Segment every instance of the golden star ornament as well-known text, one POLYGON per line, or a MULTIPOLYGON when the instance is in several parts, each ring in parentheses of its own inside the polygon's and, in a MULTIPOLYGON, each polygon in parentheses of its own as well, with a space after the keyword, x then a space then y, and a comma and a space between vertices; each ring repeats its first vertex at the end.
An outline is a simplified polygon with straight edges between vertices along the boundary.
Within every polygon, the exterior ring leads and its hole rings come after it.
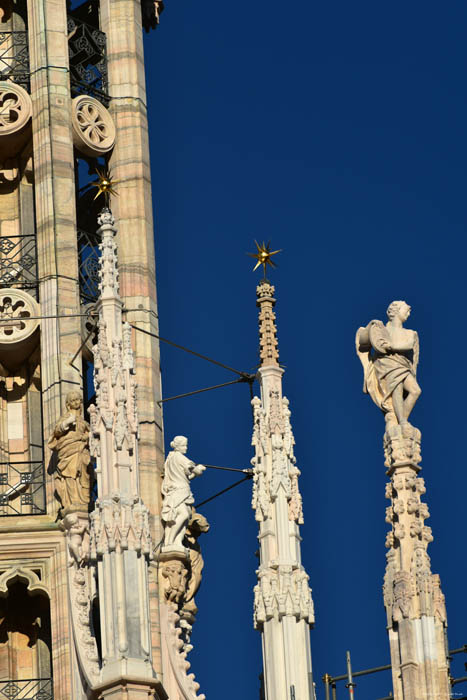
POLYGON ((260 245, 255 239, 255 243, 257 248, 257 253, 246 253, 251 257, 255 258, 257 262, 253 270, 254 271, 262 265, 264 273, 264 277, 266 277, 266 270, 268 265, 273 269, 277 267, 276 263, 271 260, 271 256, 275 255, 281 252, 281 249, 273 251, 270 250, 270 241, 266 244, 264 242, 260 245))
POLYGON ((107 206, 110 200, 110 195, 118 196, 118 194, 114 188, 118 181, 112 179, 110 171, 106 169, 96 169, 96 173, 100 179, 96 182, 92 182, 91 185, 97 188, 97 192, 94 198, 95 201, 100 195, 103 195, 107 206))

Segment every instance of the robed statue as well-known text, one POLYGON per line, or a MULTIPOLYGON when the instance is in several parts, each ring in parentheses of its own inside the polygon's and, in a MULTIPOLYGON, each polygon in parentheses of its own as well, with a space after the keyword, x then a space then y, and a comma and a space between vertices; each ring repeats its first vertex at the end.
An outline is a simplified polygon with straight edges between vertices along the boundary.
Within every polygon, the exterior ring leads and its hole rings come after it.
POLYGON ((386 421, 403 425, 407 423, 411 412, 421 392, 416 378, 416 374, 419 357, 419 344, 418 335, 415 331, 403 328, 404 323, 410 315, 411 307, 404 301, 392 301, 387 310, 388 321, 385 325, 382 321, 373 320, 366 326, 358 329, 356 337, 356 349, 364 370, 364 380, 363 391, 369 394, 385 415, 386 421))
POLYGON ((164 468, 164 477, 162 485, 162 493, 164 497, 161 514, 165 526, 164 537, 164 546, 174 545, 178 547, 183 547, 183 541, 192 513, 193 495, 189 484, 190 480, 201 474, 205 471, 205 467, 190 460, 186 456, 188 441, 186 437, 178 436, 171 442, 172 451, 168 454, 164 468))
POLYGON ((77 391, 70 391, 66 397, 66 410, 59 420, 48 443, 49 448, 57 453, 57 464, 55 474, 55 489, 63 508, 75 506, 87 506, 90 500, 91 472, 89 446, 89 425, 82 416, 82 401, 81 394, 77 391))

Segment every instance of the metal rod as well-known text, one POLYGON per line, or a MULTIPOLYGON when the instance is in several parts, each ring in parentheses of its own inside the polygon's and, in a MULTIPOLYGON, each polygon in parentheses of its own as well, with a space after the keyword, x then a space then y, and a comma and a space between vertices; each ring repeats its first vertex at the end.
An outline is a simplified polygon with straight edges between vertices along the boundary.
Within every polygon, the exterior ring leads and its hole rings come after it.
POLYGON ((205 467, 214 469, 219 470, 223 470, 236 472, 248 474, 252 475, 253 473, 253 469, 251 468, 243 469, 224 467, 204 464, 205 467))
POLYGON ((332 699, 333 700, 337 700, 337 694, 336 683, 331 683, 332 699))
POLYGON ((220 388, 238 383, 247 381, 243 378, 238 379, 220 384, 189 392, 159 400, 156 402, 160 405, 166 402, 181 398, 184 398, 215 389, 220 388))
POLYGON ((467 653, 467 644, 462 647, 452 650, 449 651, 449 654, 452 655, 460 653, 467 653))
POLYGON ((456 685, 460 683, 467 682, 467 676, 463 676, 465 677, 462 677, 455 679, 452 680, 451 683, 452 686, 456 685))
MULTIPOLYGON (((360 676, 367 675, 378 672, 391 669, 391 664, 355 672, 352 672, 352 676, 355 677, 360 676)), ((332 677, 332 681, 338 681, 347 680, 348 678, 347 674, 343 675, 332 677)))
POLYGON ((86 337, 82 342, 72 359, 69 363, 70 366, 72 366, 79 371, 79 368, 76 368, 73 364, 77 356, 78 356, 82 349, 84 347, 95 330, 97 326, 97 321, 94 321, 93 325, 91 329, 86 336, 86 337))
POLYGON ((329 687, 330 689, 331 676, 327 673, 323 675, 322 679, 325 686, 325 700, 330 700, 329 687))
POLYGON ((346 651, 347 676, 348 681, 346 685, 349 691, 349 696, 350 700, 353 700, 354 696, 354 690, 355 684, 353 683, 352 674, 351 662, 350 651, 346 651))
POLYGON ((250 480, 251 476, 252 475, 247 475, 247 476, 224 489, 217 493, 200 503, 195 505, 195 508, 198 508, 206 504, 221 495, 227 492, 243 482, 250 480))
POLYGON ((257 375, 252 375, 248 373, 237 370, 225 364, 208 357, 197 352, 189 349, 174 342, 164 338, 156 334, 139 327, 134 324, 130 324, 134 329, 155 338, 159 340, 191 354, 205 360, 239 375, 245 379, 245 381, 254 381, 257 375))

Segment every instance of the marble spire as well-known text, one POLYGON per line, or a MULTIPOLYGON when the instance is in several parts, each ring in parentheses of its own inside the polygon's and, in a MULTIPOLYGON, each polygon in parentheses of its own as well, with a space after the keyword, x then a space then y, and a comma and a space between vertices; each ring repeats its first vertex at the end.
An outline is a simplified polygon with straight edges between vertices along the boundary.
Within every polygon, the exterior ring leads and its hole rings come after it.
POLYGON ((418 334, 402 327, 412 310, 404 301, 395 301, 387 308, 388 324, 375 320, 357 331, 356 348, 364 368, 364 390, 382 410, 386 421, 384 440, 385 464, 389 481, 386 485, 386 498, 391 502, 386 511, 386 520, 392 528, 386 537, 387 561, 383 590, 387 619, 395 700, 449 700, 450 694, 446 631, 447 623, 444 596, 441 591, 439 575, 431 573, 431 564, 427 549, 433 538, 431 528, 424 524, 429 515, 427 504, 420 499, 426 492, 424 479, 419 476, 421 456, 421 432, 407 421, 421 391, 416 378, 419 353, 418 334))
POLYGON ((98 218, 101 251, 98 311, 98 340, 94 348, 94 382, 96 393, 96 405, 90 407, 90 452, 96 459, 96 472, 99 497, 91 514, 90 551, 91 560, 96 563, 99 592, 102 645, 102 667, 101 671, 102 697, 117 693, 122 678, 132 677, 138 679, 138 688, 132 688, 127 697, 136 697, 143 687, 146 693, 154 686, 155 676, 152 665, 148 589, 148 568, 154 551, 149 526, 149 513, 140 496, 138 449, 138 426, 131 328, 122 318, 122 302, 119 295, 118 273, 114 219, 110 210, 104 207, 98 218))
POLYGON ((264 278, 257 287, 257 305, 259 309, 260 365, 258 372, 262 398, 252 398, 254 425, 252 442, 255 452, 252 462, 254 472, 252 505, 259 525, 260 563, 257 573, 258 581, 254 590, 254 626, 261 632, 263 644, 264 688, 266 700, 289 700, 314 698, 309 631, 314 622, 313 604, 308 583, 309 578, 301 563, 299 526, 303 521, 302 503, 298 483, 299 472, 294 454, 294 439, 291 426, 289 402, 282 394, 282 380, 283 370, 280 366, 276 325, 274 287, 264 278))

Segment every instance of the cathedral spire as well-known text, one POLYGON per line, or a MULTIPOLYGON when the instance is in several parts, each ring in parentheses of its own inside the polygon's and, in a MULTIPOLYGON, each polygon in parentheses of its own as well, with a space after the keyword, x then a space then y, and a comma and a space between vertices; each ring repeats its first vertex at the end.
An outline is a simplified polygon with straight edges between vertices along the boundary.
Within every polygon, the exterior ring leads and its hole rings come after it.
POLYGON ((410 315, 411 307, 403 301, 393 301, 387 309, 388 323, 373 319, 367 326, 357 329, 356 348, 364 370, 364 392, 368 393, 385 415, 386 428, 384 436, 385 465, 389 479, 385 494, 390 503, 386 510, 386 520, 391 528, 386 537, 387 561, 383 589, 391 656, 394 700, 447 700, 451 696, 449 684, 449 670, 446 653, 447 645, 447 622, 444 596, 441 590, 439 575, 432 574, 428 546, 433 539, 431 528, 424 524, 429 515, 428 505, 420 499, 426 491, 424 479, 419 476, 421 457, 421 432, 407 421, 421 392, 416 376, 419 354, 419 341, 417 332, 402 327, 410 315))
POLYGON ((259 525, 260 565, 257 571, 258 581, 254 590, 254 625, 261 632, 263 640, 264 691, 266 700, 277 700, 314 697, 313 688, 309 631, 314 622, 313 604, 307 574, 301 563, 299 524, 303 523, 302 502, 298 484, 299 470, 296 465, 289 401, 282 394, 282 380, 283 370, 280 366, 274 308, 274 287, 264 277, 257 287, 257 304, 259 310, 260 366, 258 372, 262 398, 254 397, 252 401, 254 420, 252 444, 255 450, 253 460, 253 492, 252 505, 259 525))

